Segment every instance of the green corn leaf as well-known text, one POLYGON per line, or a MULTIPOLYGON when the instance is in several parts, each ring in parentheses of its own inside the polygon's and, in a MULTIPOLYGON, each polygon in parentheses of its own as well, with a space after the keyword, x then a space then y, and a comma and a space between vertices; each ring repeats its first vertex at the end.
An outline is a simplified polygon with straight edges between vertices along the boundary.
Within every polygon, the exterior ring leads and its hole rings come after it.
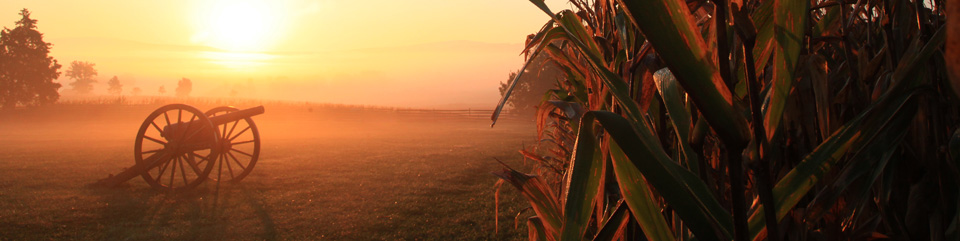
POLYGON ((749 138, 749 134, 745 117, 741 115, 740 107, 734 103, 733 96, 720 77, 712 56, 708 55, 707 46, 694 25, 694 21, 685 4, 681 1, 665 0, 630 1, 618 0, 617 3, 624 6, 634 25, 638 26, 648 40, 674 74, 681 85, 716 132, 725 143, 736 146, 745 144, 749 138))
MULTIPOLYGON (((922 66, 917 63, 924 63, 943 43, 943 28, 941 28, 921 50, 910 51, 901 61, 894 75, 896 85, 887 92, 873 105, 856 118, 838 130, 807 156, 803 160, 800 164, 780 180, 774 188, 774 193, 777 205, 777 217, 782 218, 817 182, 835 163, 846 152, 855 144, 863 144, 858 142, 865 136, 873 136, 891 126, 886 125, 897 115, 905 115, 900 111, 904 108, 913 109, 913 107, 906 107, 916 92, 901 95, 896 98, 890 98, 891 95, 912 89, 919 81, 908 81, 906 73, 914 73, 922 66), (863 120, 869 116, 869 121, 863 120)), ((756 235, 763 229, 762 210, 758 209, 750 218, 750 226, 751 234, 756 235)), ((919 42, 915 41, 913 46, 920 46, 919 42)))
POLYGON ((682 155, 682 163, 694 173, 699 173, 698 160, 697 155, 686 140, 689 135, 692 126, 690 114, 687 111, 681 95, 681 91, 673 75, 668 69, 665 68, 657 71, 653 76, 661 97, 669 115, 676 134, 680 151, 682 155))
POLYGON ((556 235, 562 226, 562 216, 559 201, 553 193, 551 188, 541 179, 535 176, 528 175, 506 167, 504 170, 492 173, 511 184, 519 190, 523 196, 527 198, 538 217, 542 221, 545 233, 556 235))
POLYGON ((779 127, 790 91, 793 85, 795 72, 803 42, 803 38, 808 14, 809 0, 780 0, 777 7, 774 28, 774 36, 775 40, 772 71, 773 75, 769 88, 766 104, 763 109, 766 138, 770 141, 779 135, 779 127))
POLYGON ((810 55, 806 61, 807 71, 809 75, 809 81, 811 81, 812 89, 814 94, 817 113, 817 121, 822 138, 825 139, 832 133, 833 129, 832 125, 833 119, 831 115, 831 98, 833 98, 829 88, 829 79, 827 73, 827 68, 826 61, 821 55, 810 55))
MULTIPOLYGON (((625 115, 629 117, 631 121, 627 121, 618 115, 606 112, 622 121, 616 131, 607 130, 615 139, 620 134, 633 133, 633 140, 630 150, 624 150, 633 162, 637 162, 641 158, 654 160, 650 166, 660 166, 659 171, 641 169, 645 175, 649 172, 655 175, 669 175, 656 183, 647 178, 655 187, 659 186, 665 190, 672 190, 678 187, 683 188, 684 192, 662 194, 671 205, 675 204, 698 208, 681 208, 680 215, 695 234, 702 240, 717 240, 719 235, 730 236, 733 224, 730 216, 714 197, 706 186, 697 176, 670 159, 661 146, 658 138, 654 135, 636 103, 630 98, 624 81, 617 75, 607 69, 597 53, 575 38, 571 38, 571 32, 584 32, 576 15, 568 11, 564 11, 559 14, 550 16, 563 19, 554 19, 567 31, 567 36, 579 49, 609 89, 610 93, 621 105, 625 115), (666 170, 670 170, 670 174, 662 173, 666 170), (638 149, 643 149, 643 152, 634 152, 638 149)), ((592 119, 585 116, 581 121, 581 131, 586 130, 582 127, 588 123, 593 123, 592 119)), ((599 114, 604 121, 611 117, 606 114, 599 114)), ((741 121, 745 121, 741 116, 737 115, 741 121)))
MULTIPOLYGON (((561 240, 579 240, 583 238, 585 230, 589 227, 588 223, 594 210, 595 198, 602 187, 601 181, 605 172, 604 162, 600 152, 596 151, 598 147, 594 135, 578 135, 573 155, 574 159, 570 161, 566 180, 564 184, 565 194, 563 202, 564 204, 564 215, 565 219, 561 233, 561 240)), ((586 127, 581 125, 581 129, 586 127)))
MULTIPOLYGON (((825 173, 829 171, 839 158, 849 151, 852 146, 865 136, 873 136, 887 128, 886 123, 890 122, 908 103, 916 93, 915 91, 904 93, 919 85, 919 81, 910 81, 920 78, 907 78, 914 73, 944 44, 944 30, 942 26, 930 39, 926 44, 921 44, 918 39, 914 41, 907 53, 901 60, 894 74, 894 83, 888 92, 884 93, 876 102, 858 116, 839 129, 810 153, 792 170, 778 182, 774 188, 774 196, 777 207, 777 217, 781 220, 785 214, 797 204, 825 173)), ((749 226, 751 235, 756 238, 763 229, 763 209, 757 209, 750 215, 749 226)))
POLYGON ((624 227, 629 220, 629 207, 621 201, 615 205, 613 212, 604 221, 601 225, 599 230, 592 240, 595 241, 613 241, 622 239, 620 231, 622 227, 624 227))
POLYGON ((647 240, 675 240, 671 229, 664 217, 660 212, 660 205, 652 191, 648 188, 648 184, 641 173, 636 166, 632 164, 617 144, 614 142, 610 144, 610 153, 613 166, 620 189, 626 203, 632 212, 633 216, 641 227, 647 240))
MULTIPOLYGON (((749 18, 751 24, 758 24, 753 27, 755 44, 753 48, 754 64, 756 70, 763 70, 766 66, 773 52, 774 41, 773 14, 774 10, 773 6, 776 1, 762 1, 758 7, 752 11, 754 12, 749 18)), ((737 61, 737 83, 734 90, 733 90, 737 97, 742 98, 747 95, 746 88, 746 71, 742 61, 737 61)), ((742 22, 747 22, 742 20, 735 20, 739 17, 737 13, 734 13, 734 20, 742 22)))
MULTIPOLYGON (((782 219, 818 182, 836 163, 843 156, 857 144, 862 144, 862 138, 876 135, 887 127, 887 123, 905 108, 911 108, 909 102, 917 91, 910 94, 899 96, 895 99, 872 106, 842 127, 805 157, 797 166, 788 173, 775 185, 773 190, 778 219, 782 219)), ((755 238, 765 229, 763 212, 763 208, 757 208, 749 217, 749 228, 751 236, 755 238)))
MULTIPOLYGON (((657 190, 682 190, 661 192, 668 204, 680 207, 677 212, 696 236, 701 240, 720 240, 719 236, 730 237, 733 224, 730 216, 714 197, 704 183, 695 175, 671 160, 661 147, 659 140, 653 133, 637 105, 628 94, 628 88, 619 76, 608 69, 599 52, 577 36, 588 36, 576 14, 570 11, 563 11, 558 14, 552 14, 544 5, 540 7, 565 30, 567 37, 580 51, 608 89, 610 94, 621 104, 623 111, 630 121, 610 112, 597 112, 609 114, 597 114, 603 122, 613 118, 618 125, 615 131, 607 130, 614 138, 630 138, 630 148, 624 150, 634 164, 643 163, 645 167, 638 168, 646 175, 660 176, 657 178, 646 177, 657 190)), ((700 95, 713 97, 703 98, 697 104, 714 114, 711 124, 724 127, 715 130, 726 135, 725 140, 734 143, 743 144, 747 135, 745 120, 739 111, 733 111, 732 97, 709 62, 698 62, 693 58, 698 65, 691 65, 708 78, 692 81, 688 83, 707 83, 711 86, 699 87, 700 95), (713 87, 713 78, 719 81, 719 89, 713 87), (707 100, 720 101, 715 104, 707 100), (722 111, 729 108, 729 112, 722 111)), ((593 123, 592 117, 581 120, 581 131, 588 130, 582 127, 587 123, 593 123)), ((678 51, 686 49, 688 57, 696 56, 690 48, 682 47, 678 51)), ((708 60, 705 55, 700 55, 700 60, 708 60)), ((704 52, 702 46, 697 46, 700 52, 704 52)), ((685 90, 692 92, 685 86, 685 90)))
POLYGON ((946 32, 945 27, 940 27, 931 37, 928 41, 924 44, 919 37, 915 38, 910 47, 905 53, 898 64, 894 72, 891 86, 885 95, 896 93, 901 93, 914 87, 920 84, 918 81, 909 81, 920 79, 915 77, 922 66, 926 66, 930 57, 935 53, 939 52, 941 47, 943 47, 946 39, 946 32))
POLYGON ((546 233, 546 229, 543 223, 540 218, 535 216, 536 217, 531 217, 527 220, 528 232, 528 240, 539 241, 549 241, 548 237, 546 233))
MULTIPOLYGON (((943 45, 945 37, 944 29, 942 26, 930 39, 926 44, 922 44, 918 39, 913 42, 910 49, 900 62, 894 74, 893 86, 872 105, 858 116, 839 129, 809 154, 792 170, 778 182, 774 188, 774 194, 777 206, 777 217, 782 219, 785 214, 797 204, 825 173, 829 171, 838 159, 842 156, 861 138, 865 135, 874 135, 887 127, 886 123, 890 121, 912 98, 916 93, 915 91, 901 94, 919 85, 919 81, 912 81, 920 78, 907 78, 914 73, 943 45), (869 121, 864 120, 869 116, 869 121)), ((749 224, 751 236, 756 237, 763 229, 763 209, 757 209, 750 217, 749 224)))
MULTIPOLYGON (((815 199, 808 206, 810 221, 815 222, 836 203, 842 194, 856 181, 864 176, 866 186, 861 186, 856 190, 850 190, 855 198, 866 197, 872 186, 883 172, 893 153, 897 151, 896 147, 906 135, 908 127, 916 114, 916 108, 906 108, 887 123, 884 131, 860 141, 866 144, 857 151, 855 156, 848 162, 839 176, 831 181, 828 187, 822 189, 815 199)), ((863 201, 862 199, 846 199, 848 203, 858 200, 863 201)))
POLYGON ((820 37, 831 34, 838 34, 840 27, 840 9, 838 4, 838 6, 823 8, 826 12, 820 19, 813 27, 811 31, 811 36, 816 37, 820 37))
MULTIPOLYGON (((712 195, 708 188, 697 176, 670 159, 659 145, 648 137, 650 133, 641 134, 635 131, 628 120, 617 114, 606 111, 592 111, 586 113, 581 120, 581 130, 580 135, 592 135, 594 131, 591 124, 596 120, 611 137, 621 149, 632 165, 641 173, 646 181, 655 188, 667 203, 673 207, 677 213, 699 240, 720 240, 724 237, 732 237, 732 220, 729 214, 712 195)), ((633 182, 620 181, 621 188, 625 190, 642 190, 637 187, 621 187, 625 185, 640 185, 633 182)), ((614 164, 615 172, 621 172, 625 170, 616 171, 617 166, 624 163, 614 164)), ((637 211, 631 205, 631 210, 637 211)), ((636 202, 627 200, 627 203, 636 202)))
POLYGON ((774 8, 776 1, 762 1, 751 17, 752 22, 756 25, 756 35, 755 44, 753 51, 756 70, 763 70, 773 52, 774 41, 774 27, 773 14, 775 10, 774 8))

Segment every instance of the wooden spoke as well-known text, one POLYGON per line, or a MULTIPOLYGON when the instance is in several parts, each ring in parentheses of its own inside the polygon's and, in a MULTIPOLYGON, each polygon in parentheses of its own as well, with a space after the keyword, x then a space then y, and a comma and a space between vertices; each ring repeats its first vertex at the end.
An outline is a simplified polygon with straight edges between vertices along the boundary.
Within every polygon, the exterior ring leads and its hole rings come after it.
POLYGON ((234 139, 238 137, 251 128, 252 127, 248 126, 234 136, 229 139, 229 141, 233 141, 234 139))
POLYGON ((231 179, 234 178, 234 173, 233 175, 232 168, 230 162, 225 160, 221 159, 221 163, 225 162, 227 165, 229 173, 230 173, 231 179))
POLYGON ((247 141, 233 142, 230 144, 234 145, 240 145, 250 143, 252 143, 256 140, 252 139, 247 141))
POLYGON ((170 179, 168 187, 172 188, 175 177, 177 162, 179 161, 179 157, 175 157, 172 164, 173 165, 172 167, 170 179))
POLYGON ((204 161, 209 161, 209 158, 199 155, 193 152, 189 152, 188 154, 190 154, 204 161))
POLYGON ((220 133, 220 137, 218 138, 222 139, 225 139, 227 135, 225 134, 227 134, 226 129, 227 131, 227 126, 228 125, 224 124, 220 126, 222 126, 222 129, 220 133))
POLYGON ((163 133, 162 129, 158 127, 158 125, 154 122, 152 120, 150 124, 159 132, 157 133, 163 133))
POLYGON ((155 142, 159 144, 166 145, 167 143, 161 140, 144 135, 144 139, 145 139, 155 142))
POLYGON ((169 160, 160 165, 159 172, 157 176, 157 180, 160 180, 165 172, 167 167, 169 167, 170 162, 169 160))
POLYGON ((147 151, 142 152, 142 154, 148 154, 158 152, 164 149, 161 149, 163 148, 159 149, 158 149, 147 151))
MULTIPOLYGON (((200 176, 202 172, 199 168, 198 165, 198 163, 188 156, 185 159, 188 165, 189 163, 192 170, 196 175, 200 176)), ((189 153, 185 155, 196 155, 191 152, 187 152, 189 153)))
POLYGON ((168 126, 172 123, 170 123, 170 119, 167 113, 168 112, 163 112, 164 117, 166 122, 167 127, 168 126))
POLYGON ((249 157, 253 157, 253 155, 239 150, 233 149, 232 148, 229 150, 234 151, 247 156, 249 157))
MULTIPOLYGON (((217 188, 219 191, 219 186, 222 179, 222 172, 223 166, 222 162, 217 162, 218 166, 217 177, 217 188)), ((224 154, 223 155, 221 152, 220 157, 223 157, 224 154)))
POLYGON ((242 169, 246 169, 247 168, 238 161, 238 160, 232 153, 228 152, 229 155, 236 164, 242 169))
POLYGON ((232 134, 235 129, 235 128, 239 122, 240 121, 235 121, 237 122, 233 122, 233 124, 230 129, 230 130, 227 135, 224 136, 225 138, 231 136, 229 135, 233 135, 232 134))
POLYGON ((183 159, 181 159, 181 164, 180 162, 181 170, 181 175, 183 179, 184 183, 184 186, 188 186, 189 184, 189 183, 186 176, 185 171, 186 168, 183 167, 184 165, 185 160, 183 159))

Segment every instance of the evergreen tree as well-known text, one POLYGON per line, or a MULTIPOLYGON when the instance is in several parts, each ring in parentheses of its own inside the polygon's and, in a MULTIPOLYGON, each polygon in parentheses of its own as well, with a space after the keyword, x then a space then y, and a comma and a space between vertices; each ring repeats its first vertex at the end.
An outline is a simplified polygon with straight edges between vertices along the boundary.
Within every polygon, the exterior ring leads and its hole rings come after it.
POLYGON ((3 109, 14 109, 17 105, 34 106, 56 102, 59 97, 58 89, 62 86, 52 81, 58 78, 60 74, 59 70, 61 66, 56 60, 48 55, 52 44, 42 41, 43 34, 37 30, 37 20, 30 18, 30 12, 26 9, 22 9, 19 14, 21 18, 14 29, 4 28, 0 33, 0 103, 3 109))

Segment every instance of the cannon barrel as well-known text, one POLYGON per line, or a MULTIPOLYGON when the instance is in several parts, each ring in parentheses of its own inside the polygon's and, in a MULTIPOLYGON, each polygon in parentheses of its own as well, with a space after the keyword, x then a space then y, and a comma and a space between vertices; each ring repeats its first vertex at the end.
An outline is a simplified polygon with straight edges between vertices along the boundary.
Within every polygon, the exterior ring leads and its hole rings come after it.
MULTIPOLYGON (((163 128, 162 136, 171 142, 182 137, 181 135, 186 135, 198 132, 200 133, 191 139, 196 139, 199 137, 204 136, 204 132, 213 131, 211 130, 205 130, 205 125, 198 123, 194 123, 200 120, 195 120, 190 122, 178 123, 169 125, 163 128), (204 128, 204 130, 196 130, 199 128, 204 128)), ((251 108, 245 109, 227 113, 220 115, 209 117, 210 120, 213 124, 214 127, 257 115, 263 114, 265 110, 263 106, 258 106, 251 108)), ((182 140, 188 142, 193 142, 197 140, 182 140)))
POLYGON ((227 113, 221 115, 210 117, 211 122, 216 126, 239 120, 250 117, 262 114, 266 111, 263 106, 258 106, 256 107, 250 108, 236 111, 227 113))

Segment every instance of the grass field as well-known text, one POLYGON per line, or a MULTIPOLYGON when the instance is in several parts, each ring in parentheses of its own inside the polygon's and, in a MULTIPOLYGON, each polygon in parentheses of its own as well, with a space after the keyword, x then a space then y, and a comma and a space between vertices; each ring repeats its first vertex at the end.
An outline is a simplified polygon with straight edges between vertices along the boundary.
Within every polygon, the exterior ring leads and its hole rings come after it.
POLYGON ((208 182, 191 192, 175 195, 157 193, 138 177, 117 188, 91 187, 91 183, 133 165, 133 144, 137 129, 145 117, 160 105, 56 105, 0 114, 0 240, 316 240, 510 240, 524 238, 525 230, 514 230, 514 217, 525 205, 512 188, 504 188, 501 196, 499 233, 495 233, 494 184, 496 178, 489 173, 500 168, 495 158, 519 167, 520 157, 516 150, 524 143, 532 145, 535 135, 532 121, 506 121, 491 130, 488 119, 406 115, 387 110, 315 107, 291 105, 266 106, 266 114, 254 118, 262 137, 261 157, 252 174, 238 184, 223 184, 217 193, 215 183, 208 182))

